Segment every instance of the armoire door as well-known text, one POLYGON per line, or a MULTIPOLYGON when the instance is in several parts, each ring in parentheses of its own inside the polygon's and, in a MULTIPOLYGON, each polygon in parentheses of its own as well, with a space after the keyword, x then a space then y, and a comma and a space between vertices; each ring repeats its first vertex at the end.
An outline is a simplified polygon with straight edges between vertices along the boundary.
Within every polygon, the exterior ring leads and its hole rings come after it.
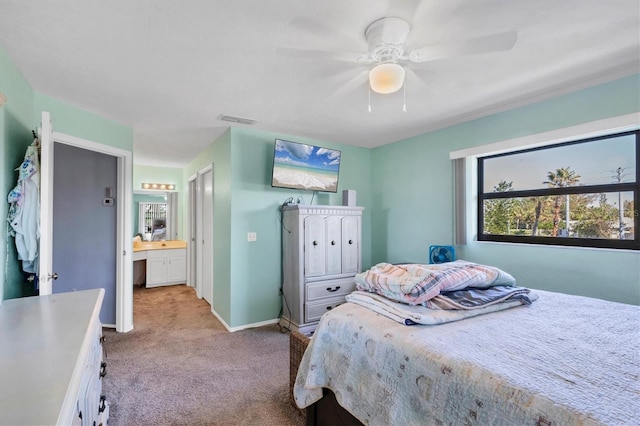
POLYGON ((342 242, 342 218, 338 216, 334 216, 325 218, 326 230, 326 269, 325 273, 328 275, 339 274, 342 272, 342 252, 341 248, 342 242))
POLYGON ((326 265, 326 233, 325 218, 320 216, 308 216, 304 218, 304 236, 305 276, 310 277, 321 276, 325 275, 326 265))
POLYGON ((341 244, 342 250, 342 273, 360 273, 360 268, 359 260, 360 258, 360 241, 359 222, 360 218, 353 216, 342 217, 341 223, 342 229, 342 240, 341 244))

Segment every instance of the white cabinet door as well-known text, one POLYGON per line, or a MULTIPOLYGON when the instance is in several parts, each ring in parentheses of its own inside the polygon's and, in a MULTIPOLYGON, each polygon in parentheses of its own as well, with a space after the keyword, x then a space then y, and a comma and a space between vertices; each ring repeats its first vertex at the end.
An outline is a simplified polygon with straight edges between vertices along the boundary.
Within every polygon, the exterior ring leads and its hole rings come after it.
POLYGON ((182 255, 176 255, 166 258, 166 282, 186 281, 186 257, 184 252, 182 255))
POLYGON ((360 268, 359 261, 360 256, 359 243, 360 234, 359 231, 359 217, 349 216, 342 218, 342 240, 341 244, 342 248, 342 273, 358 273, 360 268))
POLYGON ((326 269, 325 273, 328 275, 335 274, 340 274, 342 271, 342 252, 341 248, 342 240, 342 228, 341 217, 337 216, 325 218, 326 232, 326 269))
POLYGON ((166 266, 166 258, 162 257, 156 258, 147 258, 147 268, 146 281, 147 285, 159 284, 163 283, 167 281, 166 266))
POLYGON ((321 216, 308 216, 304 218, 304 243, 305 265, 305 277, 311 277, 325 275, 326 257, 326 249, 325 218, 321 216))

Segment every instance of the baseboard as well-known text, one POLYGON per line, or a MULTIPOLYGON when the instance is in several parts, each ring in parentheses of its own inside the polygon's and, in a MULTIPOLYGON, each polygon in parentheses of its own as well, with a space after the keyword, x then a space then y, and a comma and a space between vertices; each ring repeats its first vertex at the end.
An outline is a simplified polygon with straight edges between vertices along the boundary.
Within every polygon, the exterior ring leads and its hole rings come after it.
POLYGON ((240 326, 234 327, 229 326, 226 322, 212 307, 211 311, 214 316, 218 319, 229 332, 233 332, 242 330, 252 328, 260 327, 268 325, 277 324, 279 319, 275 319, 254 323, 248 324, 240 326))

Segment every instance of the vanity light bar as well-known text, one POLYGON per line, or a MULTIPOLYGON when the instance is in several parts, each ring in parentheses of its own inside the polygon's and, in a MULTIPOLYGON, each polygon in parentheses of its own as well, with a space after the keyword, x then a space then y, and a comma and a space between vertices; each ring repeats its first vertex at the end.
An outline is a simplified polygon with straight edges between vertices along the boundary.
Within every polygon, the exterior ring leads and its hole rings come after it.
POLYGON ((149 190, 175 190, 175 185, 173 184, 150 183, 149 183, 142 183, 142 189, 149 190))

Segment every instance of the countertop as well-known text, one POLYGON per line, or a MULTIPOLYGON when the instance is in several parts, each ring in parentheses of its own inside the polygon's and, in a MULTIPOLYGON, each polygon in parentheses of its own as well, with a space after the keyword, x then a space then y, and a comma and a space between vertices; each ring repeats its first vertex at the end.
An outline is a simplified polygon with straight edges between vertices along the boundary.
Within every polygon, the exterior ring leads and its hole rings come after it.
POLYGON ((92 334, 91 322, 98 317, 104 295, 103 288, 81 291, 5 300, 0 307, 0 322, 2 329, 0 337, 0 420, 2 424, 21 425, 70 424, 77 395, 85 365, 76 364, 82 351, 89 351, 92 334))
POLYGON ((187 246, 186 241, 178 240, 165 240, 167 241, 135 242, 133 244, 133 251, 136 252, 151 250, 174 249, 186 248, 187 246))

